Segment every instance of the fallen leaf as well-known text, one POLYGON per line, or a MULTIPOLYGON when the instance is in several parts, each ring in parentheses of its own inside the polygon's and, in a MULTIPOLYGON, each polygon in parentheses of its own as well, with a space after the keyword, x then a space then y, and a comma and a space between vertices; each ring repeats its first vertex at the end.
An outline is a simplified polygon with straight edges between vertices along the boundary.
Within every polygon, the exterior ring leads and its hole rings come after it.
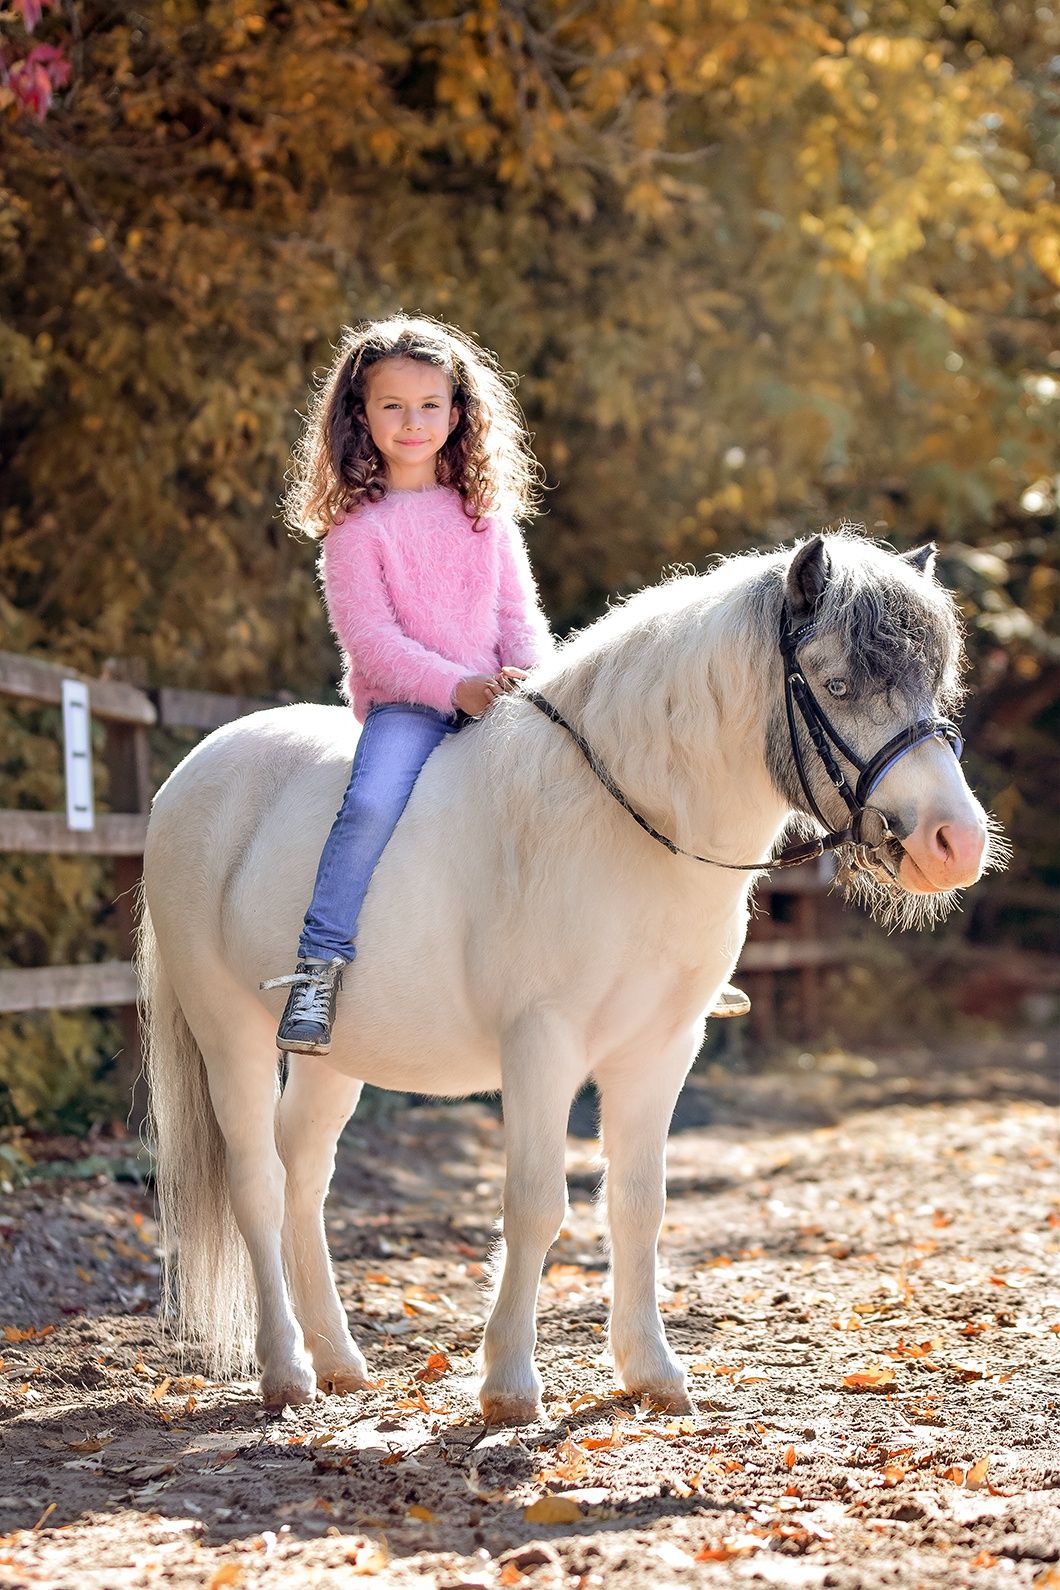
POLYGON ((609 1435, 605 1437, 585 1437, 581 1443, 582 1447, 588 1451, 616 1448, 623 1444, 624 1438, 620 1422, 616 1420, 609 1435))
POLYGON ((237 1586, 242 1582, 244 1571, 240 1564, 233 1562, 224 1564, 215 1571, 208 1582, 208 1590, 223 1590, 223 1587, 237 1586))
POLYGON ((738 1557, 761 1549, 764 1543, 762 1539, 749 1534, 741 1536, 726 1537, 720 1545, 701 1547, 694 1555, 694 1561, 717 1561, 726 1562, 738 1557))
POLYGON ((797 1456, 793 1446, 789 1446, 785 1453, 784 1458, 785 1465, 789 1470, 793 1468, 797 1461, 797 1456))
POLYGON ((432 1522, 436 1520, 436 1514, 429 1509, 419 1504, 414 1504, 407 1509, 407 1517, 421 1521, 428 1522, 432 1522))
POLYGON ((896 1381, 895 1373, 887 1368, 882 1370, 856 1372, 844 1377, 844 1384, 852 1389, 865 1390, 874 1390, 881 1389, 894 1385, 896 1381))
POLYGON ((968 1469, 965 1479, 965 1487, 971 1489, 976 1489, 983 1485, 986 1479, 990 1460, 988 1456, 980 1459, 968 1469))
POLYGON ((86 1435, 81 1441, 69 1441, 64 1444, 71 1450, 86 1453, 93 1453, 102 1450, 114 1438, 108 1431, 104 1436, 94 1436, 86 1435))
POLYGON ((887 1356, 896 1357, 905 1357, 921 1359, 927 1357, 931 1352, 936 1351, 942 1346, 941 1339, 937 1338, 918 1343, 906 1343, 900 1338, 896 1347, 888 1352, 887 1356))
POLYGON ((586 1452, 569 1436, 556 1450, 555 1461, 552 1465, 545 1467, 537 1477, 540 1482, 547 1483, 554 1481, 565 1482, 573 1482, 583 1477, 590 1464, 586 1452))
POLYGON ((440 1350, 430 1354, 424 1366, 414 1374, 414 1379, 420 1382, 433 1382, 451 1371, 451 1363, 445 1352, 440 1350))
POLYGON ((524 1520, 528 1522, 547 1524, 561 1524, 577 1522, 584 1516, 580 1504, 571 1498, 560 1496, 543 1496, 524 1508, 524 1520))

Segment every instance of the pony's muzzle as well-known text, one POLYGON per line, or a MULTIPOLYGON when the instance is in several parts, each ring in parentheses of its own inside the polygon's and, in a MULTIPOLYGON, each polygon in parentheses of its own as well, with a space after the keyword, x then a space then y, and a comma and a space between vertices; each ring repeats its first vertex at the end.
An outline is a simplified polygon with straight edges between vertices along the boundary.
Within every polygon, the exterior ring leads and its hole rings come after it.
POLYGON ((987 861, 988 830, 985 815, 981 812, 964 815, 947 814, 926 819, 902 841, 906 856, 900 871, 900 880, 907 890, 922 893, 938 892, 970 886, 981 876, 987 861))

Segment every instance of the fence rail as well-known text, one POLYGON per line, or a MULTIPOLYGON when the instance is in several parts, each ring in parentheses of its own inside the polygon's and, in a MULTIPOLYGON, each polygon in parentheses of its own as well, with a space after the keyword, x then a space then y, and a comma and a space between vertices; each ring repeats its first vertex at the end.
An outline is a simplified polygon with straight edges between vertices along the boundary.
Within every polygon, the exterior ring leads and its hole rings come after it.
MULTIPOLYGON (((148 690, 143 683, 120 675, 133 671, 128 663, 112 662, 98 679, 41 659, 0 651, 0 694, 34 705, 60 705, 65 678, 88 684, 90 713, 105 724, 105 757, 110 776, 110 812, 97 813, 93 831, 69 830, 64 813, 0 809, 0 850, 11 853, 96 856, 114 859, 115 905, 122 960, 69 966, 0 970, 0 1014, 59 1009, 114 1007, 120 1011, 126 1040, 126 1071, 131 1080, 139 1070, 140 1043, 135 1010, 136 988, 131 958, 134 933, 133 899, 141 873, 151 795, 148 734, 152 729, 170 727, 205 731, 291 698, 265 700, 170 687, 148 690)), ((810 865, 786 872, 776 886, 760 889, 760 898, 793 897, 793 920, 784 926, 765 916, 755 919, 740 961, 739 976, 749 976, 755 998, 754 1026, 761 1035, 769 1035, 776 1026, 774 979, 777 973, 798 973, 803 1026, 810 1026, 816 1018, 821 968, 843 961, 850 953, 850 940, 825 932, 826 894, 831 879, 824 869, 810 865)))

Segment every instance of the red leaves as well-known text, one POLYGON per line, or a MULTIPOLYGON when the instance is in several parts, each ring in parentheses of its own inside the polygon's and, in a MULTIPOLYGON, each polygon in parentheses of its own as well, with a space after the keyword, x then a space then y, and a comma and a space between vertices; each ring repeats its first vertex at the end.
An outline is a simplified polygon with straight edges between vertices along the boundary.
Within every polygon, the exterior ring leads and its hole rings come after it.
POLYGON ((62 50, 52 45, 35 44, 23 58, 12 63, 3 73, 4 83, 16 102, 40 121, 45 118, 56 90, 64 87, 69 80, 71 67, 62 50))
POLYGON ((452 1365, 444 1351, 439 1350, 430 1354, 425 1365, 415 1372, 414 1379, 422 1383, 429 1383, 440 1379, 451 1371, 452 1365))

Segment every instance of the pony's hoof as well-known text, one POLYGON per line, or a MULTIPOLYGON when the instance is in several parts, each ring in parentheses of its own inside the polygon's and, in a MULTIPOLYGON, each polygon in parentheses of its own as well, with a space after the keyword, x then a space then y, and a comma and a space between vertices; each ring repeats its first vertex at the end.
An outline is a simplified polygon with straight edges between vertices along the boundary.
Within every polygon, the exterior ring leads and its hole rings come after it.
POLYGON ((282 1411, 286 1406, 294 1407, 303 1406, 313 1402, 316 1396, 315 1379, 311 1372, 306 1377, 302 1377, 295 1371, 275 1381, 262 1380, 261 1393, 264 1406, 269 1411, 282 1411))
POLYGON ((364 1373, 351 1368, 318 1375, 317 1384, 319 1391, 326 1395, 348 1396, 368 1388, 369 1383, 364 1373))
POLYGON ((675 1415, 687 1415, 695 1412, 695 1407, 684 1384, 676 1384, 671 1386, 661 1385, 628 1388, 630 1394, 649 1406, 656 1413, 675 1415))
POLYGON ((518 1426, 532 1424, 543 1418, 543 1410, 539 1400, 523 1396, 499 1394, 491 1395, 484 1393, 480 1397, 480 1405, 484 1421, 489 1427, 506 1426, 518 1426))

